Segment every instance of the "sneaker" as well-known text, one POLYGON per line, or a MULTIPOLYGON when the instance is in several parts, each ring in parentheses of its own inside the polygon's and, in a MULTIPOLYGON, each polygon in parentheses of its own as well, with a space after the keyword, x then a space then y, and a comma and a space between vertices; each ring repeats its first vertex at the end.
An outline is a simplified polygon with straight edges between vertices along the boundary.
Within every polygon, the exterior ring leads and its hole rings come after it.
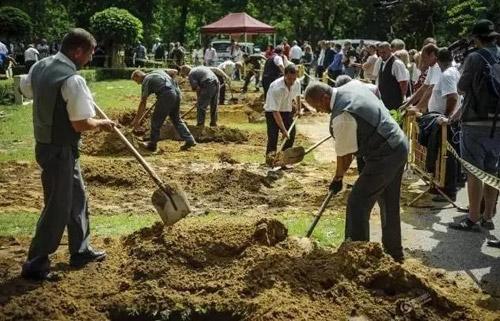
POLYGON ((487 243, 488 246, 496 248, 500 248, 500 240, 488 240, 487 243))
POLYGON ((195 146, 196 146, 196 143, 194 142, 186 142, 185 144, 180 147, 181 152, 182 151, 186 151, 195 146))
POLYGON ((485 229, 488 230, 494 230, 495 227, 493 221, 491 219, 487 220, 483 218, 481 218, 480 222, 480 226, 485 229))
POLYGON ((448 226, 452 229, 464 231, 472 231, 476 232, 480 231, 479 229, 479 225, 468 218, 463 219, 457 223, 454 222, 449 224, 448 226))
POLYGON ((91 262, 99 262, 103 261, 106 257, 106 252, 104 251, 97 251, 90 249, 84 252, 72 255, 71 254, 70 261, 70 265, 73 267, 82 267, 91 262))

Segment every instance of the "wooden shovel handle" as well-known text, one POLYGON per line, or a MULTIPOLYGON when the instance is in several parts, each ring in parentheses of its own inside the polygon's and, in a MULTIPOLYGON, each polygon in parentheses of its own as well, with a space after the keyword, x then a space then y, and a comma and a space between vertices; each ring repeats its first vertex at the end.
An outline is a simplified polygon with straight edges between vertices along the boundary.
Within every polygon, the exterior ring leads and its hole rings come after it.
POLYGON ((312 146, 307 149, 304 154, 306 155, 315 149, 322 144, 328 140, 333 136, 329 135, 328 135, 318 142, 312 146))
MULTIPOLYGON (((172 193, 172 188, 164 183, 155 172, 142 156, 117 127, 113 127, 113 131, 119 136, 122 141, 132 153, 134 156, 143 167, 153 180, 159 188, 165 192, 169 197, 172 193)), ((106 114, 94 103, 94 106, 100 117, 109 120, 106 114)))

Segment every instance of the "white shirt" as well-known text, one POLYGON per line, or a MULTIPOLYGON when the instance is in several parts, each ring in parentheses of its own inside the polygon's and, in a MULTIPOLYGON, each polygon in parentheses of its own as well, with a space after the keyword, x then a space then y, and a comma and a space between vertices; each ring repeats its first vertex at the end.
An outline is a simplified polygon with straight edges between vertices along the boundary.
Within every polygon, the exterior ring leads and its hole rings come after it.
POLYGON ((8 54, 8 49, 4 43, 0 42, 0 53, 2 53, 6 55, 8 54))
MULTIPOLYGON (((95 117, 94 101, 90 91, 86 84, 85 79, 79 75, 73 75, 64 82, 61 87, 61 92, 63 100, 67 103, 67 110, 70 121, 77 121, 95 117)), ((29 98, 33 98, 33 92, 31 84, 31 76, 32 68, 28 75, 22 75, 21 78, 20 88, 23 95, 29 98)), ((76 69, 76 67, 70 59, 60 52, 59 52, 53 57, 76 69)))
POLYGON ((214 60, 217 58, 217 54, 215 48, 207 48, 205 52, 205 58, 204 56, 205 61, 214 60))
POLYGON ((424 83, 426 85, 432 86, 437 84, 440 78, 442 73, 438 63, 433 64, 435 65, 429 67, 428 70, 428 72, 425 80, 424 83))
POLYGON ((264 109, 267 112, 292 112, 292 101, 298 97, 301 93, 301 87, 300 82, 298 78, 289 90, 285 83, 284 78, 285 77, 281 77, 272 82, 267 93, 264 109))
POLYGON ((318 66, 322 66, 323 64, 323 63, 325 56, 325 49, 321 49, 318 59, 318 66))
POLYGON ((363 70, 365 71, 364 74, 366 79, 371 80, 375 80, 377 77, 377 73, 379 73, 375 71, 375 66, 378 59, 378 56, 375 54, 368 56, 366 63, 366 69, 363 70))
POLYGON ((303 54, 302 50, 298 45, 294 45, 290 50, 290 55, 289 53, 290 59, 301 59, 301 58, 303 54))
POLYGON ((229 60, 225 60, 225 61, 218 65, 218 68, 224 71, 227 75, 231 76, 233 73, 235 67, 235 63, 233 61, 229 60))
POLYGON ((24 55, 25 61, 36 61, 38 60, 39 54, 38 50, 32 47, 29 47, 29 48, 25 50, 24 55))
POLYGON ((282 66, 284 69, 284 61, 282 57, 278 55, 276 55, 273 59, 273 61, 277 67, 282 66))
MULTIPOLYGON (((343 156, 354 153, 358 151, 357 132, 357 123, 353 116, 348 112, 344 112, 339 115, 333 118, 330 125, 332 129, 335 143, 335 151, 338 156, 343 156)), ((332 96, 330 102, 330 107, 333 111, 333 108, 335 101, 337 90, 333 88, 332 96)))
POLYGON ((434 85, 431 97, 430 98, 428 106, 429 112, 438 112, 442 114, 446 114, 446 109, 447 95, 452 94, 458 94, 457 85, 460 78, 460 74, 458 70, 454 67, 448 67, 442 74, 438 82, 434 85))
MULTIPOLYGON (((392 66, 391 72, 398 82, 407 81, 409 81, 409 77, 410 77, 409 73, 406 67, 402 61, 396 58, 395 58, 393 63, 392 66)), ((384 64, 380 56, 375 64, 374 70, 374 74, 378 75, 380 71, 380 64, 383 63, 382 70, 383 71, 385 70, 385 66, 387 65, 384 61, 384 64)), ((380 77, 377 77, 377 85, 379 80, 378 78, 380 77)))

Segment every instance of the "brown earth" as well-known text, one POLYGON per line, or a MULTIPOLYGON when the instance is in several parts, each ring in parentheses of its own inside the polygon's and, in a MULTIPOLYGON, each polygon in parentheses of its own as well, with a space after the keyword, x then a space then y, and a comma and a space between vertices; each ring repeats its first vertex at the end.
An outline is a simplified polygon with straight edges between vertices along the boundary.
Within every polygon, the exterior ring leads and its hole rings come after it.
POLYGON ((54 257, 55 270, 62 274, 62 280, 56 283, 31 283, 18 278, 19 266, 25 254, 25 242, 11 238, 0 240, 0 283, 0 314, 4 320, 121 320, 329 320, 369 320, 373 321, 408 320, 446 321, 495 320, 493 313, 474 304, 484 297, 439 271, 430 270, 413 261, 400 265, 385 254, 377 243, 346 243, 336 250, 300 245, 308 242, 288 238, 286 228, 278 221, 271 219, 217 216, 185 219, 172 227, 164 228, 161 224, 139 231, 120 240, 104 239, 94 243, 108 248, 109 258, 80 270, 72 269, 66 265, 68 257, 60 251, 54 257), (400 308, 422 294, 428 294, 432 300, 423 306, 415 305, 405 315, 400 308))
MULTIPOLYGON (((214 142, 223 143, 233 142, 241 144, 248 141, 249 133, 245 131, 236 128, 232 128, 224 126, 212 127, 200 127, 196 126, 188 125, 189 130, 197 142, 200 143, 214 142)), ((174 127, 169 121, 161 128, 160 133, 160 139, 170 139, 180 141, 181 139, 174 127)))

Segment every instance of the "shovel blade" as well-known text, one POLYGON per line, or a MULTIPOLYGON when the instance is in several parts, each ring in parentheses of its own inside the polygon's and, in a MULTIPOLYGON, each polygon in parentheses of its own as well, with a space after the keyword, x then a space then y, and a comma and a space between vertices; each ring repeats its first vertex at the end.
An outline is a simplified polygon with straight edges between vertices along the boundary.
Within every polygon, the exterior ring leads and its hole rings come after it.
POLYGON ((189 204, 186 196, 183 191, 174 191, 172 194, 168 195, 161 189, 157 189, 152 196, 152 202, 154 206, 161 218, 166 226, 172 225, 183 218, 191 212, 189 204))
POLYGON ((290 165, 295 164, 300 162, 304 159, 305 155, 305 149, 301 146, 297 147, 290 148, 284 151, 280 160, 284 165, 290 165))

